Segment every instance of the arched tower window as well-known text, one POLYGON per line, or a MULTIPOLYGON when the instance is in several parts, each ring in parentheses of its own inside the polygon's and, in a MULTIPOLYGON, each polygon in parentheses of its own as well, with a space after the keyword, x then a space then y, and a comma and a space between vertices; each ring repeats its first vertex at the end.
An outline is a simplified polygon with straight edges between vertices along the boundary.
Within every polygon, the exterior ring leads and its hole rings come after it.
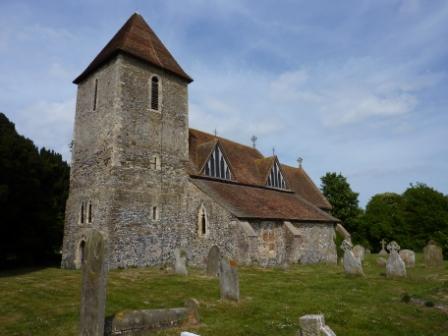
POLYGON ((151 77, 150 84, 150 101, 151 109, 153 110, 160 111, 160 90, 161 82, 159 78, 159 77, 155 75, 151 77))
POLYGON ((92 223, 92 205, 91 201, 88 202, 87 211, 87 223, 92 223))
POLYGON ((222 179, 231 180, 232 176, 231 175, 230 169, 224 156, 218 145, 216 145, 206 164, 204 168, 204 175, 208 176, 222 179))
POLYGON ((84 240, 82 241, 81 242, 79 246, 79 251, 80 261, 81 267, 85 262, 85 242, 84 240))
POLYGON ((205 208, 203 204, 202 204, 199 210, 198 215, 198 235, 201 237, 206 236, 208 233, 208 222, 207 213, 205 208))
POLYGON ((281 189, 286 189, 286 183, 281 171, 277 162, 275 162, 271 169, 269 176, 268 175, 267 186, 268 186, 281 189))

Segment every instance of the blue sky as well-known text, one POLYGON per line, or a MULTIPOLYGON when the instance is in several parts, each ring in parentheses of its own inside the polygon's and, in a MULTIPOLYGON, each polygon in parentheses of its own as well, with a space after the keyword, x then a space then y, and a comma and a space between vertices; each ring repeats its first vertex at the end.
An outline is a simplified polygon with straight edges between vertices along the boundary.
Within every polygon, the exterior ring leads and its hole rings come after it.
POLYGON ((303 166, 319 186, 320 177, 328 171, 342 172, 360 196, 362 206, 376 193, 388 191, 403 192, 411 182, 424 182, 447 194, 448 190, 448 2, 435 0, 269 1, 195 0, 169 1, 91 0, 41 1, 0 0, 0 108, 16 125, 19 132, 32 139, 37 145, 52 148, 70 159, 69 145, 72 135, 76 88, 71 82, 89 63, 133 12, 140 12, 194 81, 190 86, 190 126, 211 132, 216 128, 220 135, 249 145, 252 134, 258 135, 258 148, 266 155, 271 155, 273 146, 281 161, 294 166, 299 155, 304 158, 303 166))

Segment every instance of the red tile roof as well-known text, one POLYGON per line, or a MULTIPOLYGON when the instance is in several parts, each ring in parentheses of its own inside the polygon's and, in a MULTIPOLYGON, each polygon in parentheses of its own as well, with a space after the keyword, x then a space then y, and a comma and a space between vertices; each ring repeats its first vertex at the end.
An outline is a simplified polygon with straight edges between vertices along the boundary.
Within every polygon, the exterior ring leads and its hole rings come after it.
POLYGON ((101 51, 84 71, 84 72, 75 79, 73 83, 78 84, 92 72, 101 66, 119 53, 124 53, 132 56, 168 71, 182 78, 188 82, 192 82, 192 78, 186 74, 154 32, 140 15, 135 12, 110 41, 101 51))
POLYGON ((224 182, 202 177, 191 176, 191 181, 195 185, 202 191, 212 198, 238 218, 244 219, 287 220, 309 222, 335 223, 340 221, 303 199, 294 192, 281 191, 263 187, 251 186, 233 182, 224 182))
POLYGON ((257 149, 234 142, 227 139, 197 130, 189 129, 189 151, 190 159, 189 172, 194 182, 198 187, 234 213, 237 217, 246 218, 273 218, 295 220, 338 221, 320 209, 330 210, 331 206, 323 195, 302 168, 296 168, 281 164, 280 166, 288 187, 289 191, 281 191, 266 187, 266 180, 272 166, 277 159, 275 156, 264 157, 257 149), (208 178, 200 178, 203 174, 202 169, 216 144, 219 144, 227 160, 232 172, 232 183, 208 178))

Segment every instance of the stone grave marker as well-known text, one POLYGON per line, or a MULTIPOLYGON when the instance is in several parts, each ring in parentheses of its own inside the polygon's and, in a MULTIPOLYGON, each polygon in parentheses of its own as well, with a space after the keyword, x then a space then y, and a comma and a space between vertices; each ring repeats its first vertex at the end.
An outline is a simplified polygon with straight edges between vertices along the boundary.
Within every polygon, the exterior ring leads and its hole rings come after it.
POLYGON ((361 245, 355 245, 352 250, 353 253, 362 263, 365 257, 365 248, 361 245))
POLYGON ((176 248, 174 252, 175 260, 175 273, 181 275, 188 275, 187 264, 187 253, 184 249, 180 248, 176 248))
POLYGON ((84 246, 84 261, 81 266, 82 273, 80 321, 80 336, 103 336, 104 332, 106 292, 107 276, 106 242, 102 234, 96 230, 89 230, 86 234, 86 242, 84 246))
POLYGON ((387 260, 386 267, 386 277, 406 277, 406 269, 405 264, 401 258, 398 252, 400 250, 400 246, 394 241, 392 241, 386 246, 389 252, 389 256, 387 260))
POLYGON ((220 287, 220 293, 221 299, 225 299, 235 301, 239 301, 240 294, 239 285, 239 280, 236 261, 232 260, 228 260, 227 258, 222 258, 220 261, 219 279, 220 287))
POLYGON ((352 251, 352 245, 350 241, 346 240, 344 240, 341 245, 341 249, 344 251, 343 262, 344 271, 348 274, 355 275, 360 275, 364 276, 364 271, 363 273, 362 265, 360 259, 355 256, 352 251))
POLYGON ((199 304, 197 300, 193 299, 190 299, 185 302, 185 307, 162 309, 125 310, 117 313, 107 322, 107 335, 139 335, 146 334, 152 331, 175 327, 197 325, 199 322, 199 315, 198 310, 199 304))
POLYGON ((383 257, 378 257, 376 261, 378 266, 382 267, 386 266, 387 262, 387 260, 383 257))
POLYGON ((212 276, 216 277, 218 275, 219 271, 219 265, 221 258, 221 254, 219 249, 215 244, 210 250, 208 254, 207 260, 207 264, 206 273, 208 276, 212 276))
POLYGON ((443 266, 443 253, 442 248, 437 245, 433 240, 430 240, 423 250, 424 256, 424 262, 426 266, 433 267, 438 267, 443 266))
POLYGON ((404 262, 406 267, 414 267, 415 265, 415 252, 411 250, 407 249, 402 249, 404 250, 400 250, 399 254, 402 259, 404 262))
POLYGON ((380 241, 382 247, 379 253, 379 256, 387 256, 388 254, 386 250, 385 251, 385 247, 387 243, 385 239, 382 239, 381 242, 380 241))
POLYGON ((324 315, 320 314, 314 314, 312 315, 305 315, 300 317, 299 320, 300 332, 299 330, 298 336, 336 336, 336 334, 332 331, 330 327, 325 324, 325 320, 324 315))

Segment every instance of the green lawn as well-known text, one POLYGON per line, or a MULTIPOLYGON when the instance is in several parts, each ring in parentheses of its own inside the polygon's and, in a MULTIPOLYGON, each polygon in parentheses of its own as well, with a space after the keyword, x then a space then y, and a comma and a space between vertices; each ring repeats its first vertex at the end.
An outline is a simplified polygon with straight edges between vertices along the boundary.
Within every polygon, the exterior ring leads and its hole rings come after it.
MULTIPOLYGON (((296 265, 286 269, 240 268, 241 302, 237 304, 219 301, 218 280, 205 277, 201 270, 191 270, 188 277, 177 276, 154 268, 117 270, 109 272, 107 311, 108 315, 123 309, 160 308, 182 306, 185 299, 193 297, 200 301, 201 326, 188 329, 201 335, 227 336, 248 335, 296 335, 299 316, 312 313, 324 313, 328 324, 339 336, 386 335, 448 335, 448 316, 434 308, 418 306, 402 302, 401 297, 405 293, 430 301, 448 304, 448 262, 442 270, 427 269, 419 261, 416 268, 408 270, 408 279, 389 280, 384 277, 383 270, 376 265, 374 256, 369 256, 364 265, 366 278, 348 278, 339 266, 318 265, 306 266, 296 265)), ((35 270, 22 270, 0 273, 0 335, 77 335, 79 312, 80 272, 53 268, 35 270)), ((179 335, 179 330, 160 331, 157 335, 179 335)))

